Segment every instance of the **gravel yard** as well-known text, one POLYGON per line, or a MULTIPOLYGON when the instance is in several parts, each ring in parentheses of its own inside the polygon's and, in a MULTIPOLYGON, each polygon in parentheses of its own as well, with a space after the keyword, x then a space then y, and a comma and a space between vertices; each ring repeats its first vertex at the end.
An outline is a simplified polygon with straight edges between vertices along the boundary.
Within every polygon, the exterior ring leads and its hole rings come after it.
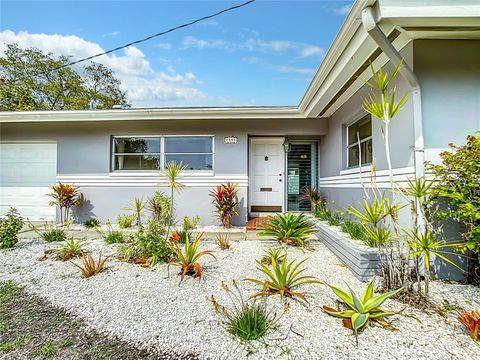
MULTIPOLYGON (((307 285, 303 287, 310 304, 289 301, 290 310, 283 314, 283 305, 279 297, 271 297, 268 304, 280 315, 279 327, 270 333, 261 341, 243 344, 226 332, 221 316, 214 312, 210 299, 213 294, 221 305, 230 306, 229 296, 221 289, 221 281, 238 280, 245 297, 259 288, 255 285, 241 280, 250 277, 263 278, 256 268, 255 259, 262 256, 263 250, 277 244, 267 240, 248 240, 232 241, 230 250, 220 251, 212 240, 206 239, 201 246, 205 249, 215 250, 216 259, 205 257, 199 261, 205 265, 203 280, 188 278, 179 286, 178 269, 162 264, 150 269, 114 260, 117 245, 107 245, 100 239, 87 240, 86 249, 94 254, 113 255, 107 263, 108 270, 87 280, 81 277, 79 269, 69 263, 50 259, 39 261, 44 252, 56 245, 45 243, 35 237, 27 238, 30 234, 23 234, 23 238, 15 249, 0 251, 0 282, 10 280, 19 285, 23 285, 28 293, 37 295, 83 321, 100 333, 123 340, 135 347, 160 355, 171 349, 177 353, 195 355, 203 359, 270 359, 283 358, 306 359, 376 359, 380 358, 417 359, 478 359, 480 347, 472 341, 455 317, 457 313, 448 310, 456 307, 469 309, 480 306, 480 289, 472 286, 436 282, 432 284, 432 297, 441 305, 448 301, 444 317, 434 312, 428 314, 392 300, 386 302, 382 308, 393 310, 405 309, 402 314, 390 318, 397 331, 393 332, 372 325, 359 335, 358 348, 351 332, 343 327, 340 319, 329 316, 321 310, 322 305, 335 306, 335 297, 326 285, 307 285)), ((325 282, 344 287, 346 282, 359 293, 366 285, 358 281, 322 243, 312 240, 308 245, 312 251, 289 247, 289 259, 306 259, 307 274, 316 276, 325 282)))

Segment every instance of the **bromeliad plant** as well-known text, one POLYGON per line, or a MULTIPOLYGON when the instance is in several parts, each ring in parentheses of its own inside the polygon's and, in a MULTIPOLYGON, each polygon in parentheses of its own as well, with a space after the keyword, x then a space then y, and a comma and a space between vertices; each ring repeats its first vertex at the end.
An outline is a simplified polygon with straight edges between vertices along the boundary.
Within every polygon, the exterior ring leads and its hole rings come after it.
POLYGON ((48 204, 51 206, 57 206, 60 211, 60 222, 63 226, 69 224, 70 211, 73 206, 80 205, 82 202, 83 197, 78 187, 70 184, 64 184, 60 183, 51 187, 52 191, 53 192, 47 195, 55 199, 48 204))
POLYGON ((464 311, 457 316, 459 320, 465 327, 468 331, 470 335, 473 340, 480 341, 480 310, 473 310, 469 311, 464 311))
POLYGON ((278 214, 271 217, 267 223, 266 228, 257 234, 259 236, 268 236, 275 237, 280 242, 288 245, 299 246, 303 247, 305 244, 305 238, 317 232, 313 225, 304 214, 297 214, 287 213, 285 214, 278 214))
POLYGON ((267 276, 265 280, 249 278, 247 280, 262 286, 262 290, 252 295, 252 298, 279 294, 281 298, 285 297, 292 298, 298 298, 306 302, 307 302, 304 294, 295 290, 305 284, 310 284, 321 283, 321 281, 314 276, 302 275, 306 268, 299 268, 306 260, 306 259, 295 264, 295 260, 288 262, 286 253, 281 260, 277 259, 272 254, 271 261, 271 269, 264 264, 263 264, 261 260, 257 260, 258 265, 257 269, 267 276))
POLYGON ((83 248, 85 241, 83 240, 67 239, 64 244, 55 250, 55 254, 58 259, 64 261, 70 260, 71 258, 85 255, 86 253, 83 248))
POLYGON ((83 277, 88 278, 92 276, 96 276, 97 275, 105 270, 105 264, 109 257, 104 257, 100 254, 97 261, 94 259, 92 255, 88 254, 83 254, 81 258, 82 263, 80 265, 72 262, 72 264, 79 268, 81 270, 83 277))
POLYGON ((332 290, 342 301, 348 309, 342 311, 327 306, 323 306, 323 310, 330 315, 344 319, 342 324, 353 331, 356 336, 364 327, 368 326, 370 321, 375 322, 390 330, 396 330, 385 318, 396 314, 399 312, 386 311, 380 308, 383 303, 403 289, 399 289, 378 295, 374 294, 374 279, 372 279, 368 285, 364 293, 359 298, 349 286, 350 294, 334 286, 327 284, 332 290))
POLYGON ((196 240, 192 242, 188 239, 188 234, 184 246, 184 250, 181 249, 177 242, 173 241, 169 242, 169 247, 176 257, 176 259, 169 264, 180 267, 180 273, 181 277, 180 282, 181 283, 187 275, 200 278, 198 279, 200 280, 202 276, 202 268, 198 260, 204 256, 208 255, 215 258, 211 250, 198 251, 199 246, 202 238, 202 234, 199 234, 196 239, 196 240))
POLYGON ((215 207, 216 216, 222 223, 224 227, 229 228, 231 227, 231 221, 233 217, 238 215, 236 207, 239 203, 237 194, 239 190, 238 185, 228 182, 226 184, 222 184, 218 186, 214 189, 210 191, 210 195, 212 198, 212 203, 215 207))

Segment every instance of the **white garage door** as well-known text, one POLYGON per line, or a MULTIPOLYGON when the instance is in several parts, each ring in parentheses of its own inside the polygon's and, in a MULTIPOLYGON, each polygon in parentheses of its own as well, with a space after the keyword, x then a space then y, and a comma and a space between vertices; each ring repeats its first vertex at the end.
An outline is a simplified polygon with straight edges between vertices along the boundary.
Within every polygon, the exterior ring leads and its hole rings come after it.
POLYGON ((0 215, 4 215, 12 206, 16 208, 22 216, 32 221, 51 221, 55 219, 55 208, 48 205, 52 198, 46 195, 51 192, 49 188, 56 183, 56 165, 57 151, 55 143, 0 143, 0 215))

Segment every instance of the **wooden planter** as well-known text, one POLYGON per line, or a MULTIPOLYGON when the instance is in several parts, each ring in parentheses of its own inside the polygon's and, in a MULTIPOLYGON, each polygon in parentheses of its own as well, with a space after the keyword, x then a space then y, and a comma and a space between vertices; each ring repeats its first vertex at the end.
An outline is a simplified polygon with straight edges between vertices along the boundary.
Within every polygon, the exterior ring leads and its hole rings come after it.
POLYGON ((377 250, 369 248, 362 244, 350 238, 348 235, 341 232, 339 228, 327 224, 328 223, 317 220, 318 237, 350 270, 359 280, 364 281, 370 280, 372 276, 380 272, 380 254, 377 250))

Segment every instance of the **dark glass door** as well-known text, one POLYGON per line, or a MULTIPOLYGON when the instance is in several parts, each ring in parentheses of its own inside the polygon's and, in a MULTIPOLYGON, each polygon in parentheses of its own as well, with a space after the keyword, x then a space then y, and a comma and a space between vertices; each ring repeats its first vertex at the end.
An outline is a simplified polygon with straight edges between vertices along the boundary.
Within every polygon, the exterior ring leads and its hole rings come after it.
POLYGON ((316 187, 317 181, 317 142, 298 142, 290 141, 290 149, 287 155, 287 207, 288 211, 311 211, 310 203, 306 202, 300 202, 299 198, 302 191, 305 187, 313 186, 316 187))

